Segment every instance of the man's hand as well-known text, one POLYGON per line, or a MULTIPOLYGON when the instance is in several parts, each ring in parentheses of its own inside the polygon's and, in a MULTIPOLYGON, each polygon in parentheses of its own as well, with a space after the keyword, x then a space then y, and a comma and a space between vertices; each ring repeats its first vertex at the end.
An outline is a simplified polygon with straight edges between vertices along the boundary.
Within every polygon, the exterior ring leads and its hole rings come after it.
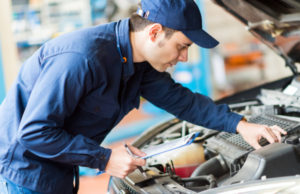
MULTIPOLYGON (((143 159, 137 158, 130 156, 125 147, 124 146, 120 146, 119 148, 113 149, 109 160, 106 167, 105 171, 112 176, 118 177, 120 178, 124 178, 130 173, 134 171, 137 167, 138 166, 144 166, 147 162, 143 159)), ((134 155, 139 156, 141 157, 146 155, 145 153, 136 148, 132 146, 128 145, 129 148, 134 155)))
POLYGON ((259 143, 259 141, 263 136, 269 143, 280 142, 281 140, 281 134, 282 134, 286 135, 286 131, 275 125, 270 127, 265 125, 261 125, 257 124, 249 123, 245 121, 240 121, 237 126, 237 130, 236 131, 240 134, 241 134, 245 141, 255 148, 256 149, 262 148, 261 147, 259 143))

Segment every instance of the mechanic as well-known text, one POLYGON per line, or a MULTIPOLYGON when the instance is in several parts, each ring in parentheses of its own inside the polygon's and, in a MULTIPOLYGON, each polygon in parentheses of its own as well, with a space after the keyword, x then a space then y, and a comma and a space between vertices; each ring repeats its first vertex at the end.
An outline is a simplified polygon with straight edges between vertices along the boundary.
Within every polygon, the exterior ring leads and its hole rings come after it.
MULTIPOLYGON (((69 33, 47 42, 40 48, 23 64, 16 81, 7 95, 0 108, 0 128, 1 132, 0 141, 0 193, 76 193, 78 188, 78 166, 84 166, 104 171, 112 176, 123 178, 139 166, 145 165, 145 160, 131 157, 123 146, 112 150, 99 145, 111 129, 133 108, 138 108, 141 96, 179 118, 205 127, 233 133, 239 132, 249 144, 256 148, 260 147, 257 141, 263 136, 271 143, 280 141, 281 133, 285 133, 281 128, 247 123, 242 116, 231 112, 227 105, 215 105, 211 99, 200 94, 192 92, 186 88, 174 82, 165 70, 179 61, 186 62, 188 58, 188 49, 192 43, 196 43, 199 47, 210 48, 214 47, 219 43, 206 32, 202 28, 200 11, 193 0, 141 0, 141 8, 130 18, 69 33), (77 181, 73 189, 74 174, 77 181)), ((144 156, 143 152, 130 145, 130 151, 139 156, 144 156)))

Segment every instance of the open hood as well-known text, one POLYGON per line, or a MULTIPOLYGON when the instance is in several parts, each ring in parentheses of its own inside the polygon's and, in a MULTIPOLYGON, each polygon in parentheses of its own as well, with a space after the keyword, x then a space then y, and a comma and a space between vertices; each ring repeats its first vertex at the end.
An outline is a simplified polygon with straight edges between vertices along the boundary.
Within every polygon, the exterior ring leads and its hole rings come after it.
POLYGON ((300 0, 226 0, 214 0, 215 3, 222 7, 228 12, 242 22, 252 34, 267 45, 285 60, 286 65, 290 67, 294 75, 298 75, 298 71, 295 63, 300 63, 300 0))

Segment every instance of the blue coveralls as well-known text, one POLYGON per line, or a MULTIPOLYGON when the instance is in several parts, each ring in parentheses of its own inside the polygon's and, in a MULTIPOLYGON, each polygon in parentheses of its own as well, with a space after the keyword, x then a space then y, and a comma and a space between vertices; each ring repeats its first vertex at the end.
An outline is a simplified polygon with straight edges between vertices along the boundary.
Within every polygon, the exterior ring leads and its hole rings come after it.
POLYGON ((72 193, 73 181, 73 167, 79 165, 104 170, 111 154, 111 150, 98 146, 111 129, 133 108, 138 108, 141 96, 181 119, 210 128, 230 132, 235 132, 237 124, 242 117, 230 111, 227 105, 215 105, 211 99, 191 91, 174 82, 167 73, 161 73, 153 69, 147 62, 141 63, 133 63, 129 34, 129 19, 89 28, 66 34, 47 42, 24 63, 15 82, 0 107, 0 174, 15 183, 35 191, 46 193, 72 193), (117 33, 122 55, 128 58, 127 63, 122 63, 116 44, 116 31, 117 33))

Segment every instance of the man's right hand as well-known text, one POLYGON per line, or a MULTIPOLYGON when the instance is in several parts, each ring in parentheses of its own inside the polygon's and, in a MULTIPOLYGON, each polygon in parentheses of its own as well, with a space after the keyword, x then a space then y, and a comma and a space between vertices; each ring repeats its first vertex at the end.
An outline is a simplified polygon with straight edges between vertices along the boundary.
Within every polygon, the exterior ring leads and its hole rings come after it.
MULTIPOLYGON (((143 159, 134 157, 129 154, 124 146, 120 146, 120 147, 113 149, 109 160, 104 171, 112 176, 113 176, 121 178, 125 178, 128 174, 134 171, 137 167, 138 166, 144 166, 147 162, 143 159)), ((132 146, 128 145, 129 148, 133 154, 141 157, 146 155, 145 153, 136 148, 132 146)))

